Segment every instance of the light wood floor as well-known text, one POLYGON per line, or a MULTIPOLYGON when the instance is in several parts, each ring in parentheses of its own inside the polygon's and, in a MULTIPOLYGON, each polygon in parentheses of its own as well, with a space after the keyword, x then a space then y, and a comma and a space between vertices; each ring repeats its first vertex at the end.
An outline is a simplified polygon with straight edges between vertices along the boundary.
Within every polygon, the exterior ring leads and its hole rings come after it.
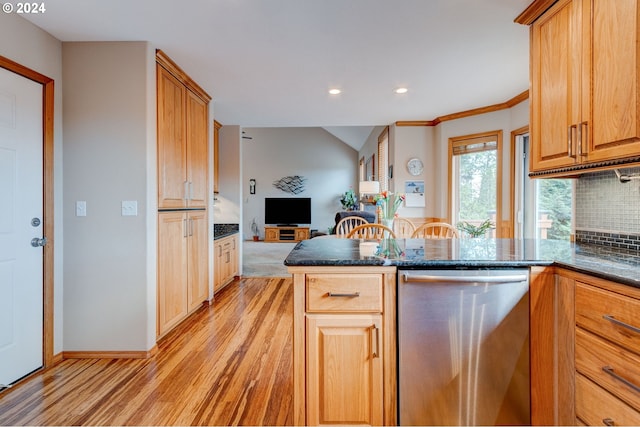
POLYGON ((214 305, 202 308, 177 329, 159 343, 159 351, 153 358, 145 360, 91 359, 66 360, 45 372, 39 374, 0 394, 0 425, 275 425, 292 425, 292 284, 291 278, 247 278, 231 284, 217 295, 214 305))

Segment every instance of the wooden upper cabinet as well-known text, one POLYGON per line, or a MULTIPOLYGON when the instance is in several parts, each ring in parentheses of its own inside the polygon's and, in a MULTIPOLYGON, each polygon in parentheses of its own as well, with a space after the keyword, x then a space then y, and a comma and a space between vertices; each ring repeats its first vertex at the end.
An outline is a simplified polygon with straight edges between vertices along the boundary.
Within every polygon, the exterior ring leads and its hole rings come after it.
POLYGON ((188 206, 192 208, 202 207, 206 207, 207 195, 208 165, 208 106, 204 101, 190 91, 187 91, 187 112, 186 116, 187 130, 187 165, 188 197, 188 206))
POLYGON ((183 84, 161 66, 157 64, 157 131, 158 153, 158 195, 160 208, 176 208, 183 207, 186 202, 187 162, 186 129, 185 119, 186 95, 187 91, 183 84))
POLYGON ((613 2, 605 0, 560 0, 531 24, 531 162, 530 169, 534 172, 564 168, 580 165, 604 166, 601 161, 640 157, 640 99, 638 61, 638 0, 622 0, 613 2))
POLYGON ((211 98, 165 55, 158 51, 157 56, 157 129, 158 151, 158 209, 205 208, 207 204, 208 164, 208 105, 211 98))
POLYGON ((592 53, 589 72, 591 76, 590 81, 592 88, 592 113, 591 138, 586 138, 588 145, 586 155, 587 161, 598 161, 640 155, 640 70, 638 66, 640 43, 639 25, 640 11, 638 0, 594 0, 592 7, 593 12, 590 49, 592 53))

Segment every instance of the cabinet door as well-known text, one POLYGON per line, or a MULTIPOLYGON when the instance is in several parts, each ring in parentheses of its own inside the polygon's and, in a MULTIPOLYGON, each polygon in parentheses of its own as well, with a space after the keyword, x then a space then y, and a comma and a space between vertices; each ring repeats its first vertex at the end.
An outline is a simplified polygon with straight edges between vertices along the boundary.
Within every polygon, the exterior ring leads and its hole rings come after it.
POLYGON ((195 212, 190 212, 187 217, 188 221, 188 287, 188 311, 190 312, 199 307, 208 297, 208 230, 207 215, 206 211, 199 211, 195 212))
POLYGON ((157 281, 158 290, 157 300, 158 320, 157 331, 159 337, 169 330, 187 315, 187 290, 186 284, 188 255, 187 244, 188 239, 186 214, 179 212, 161 212, 158 217, 158 276, 157 281))
POLYGON ((220 290, 220 287, 222 283, 223 255, 223 245, 219 240, 214 243, 214 293, 220 290))
POLYGON ((592 60, 587 63, 592 88, 592 118, 590 130, 591 135, 587 135, 588 150, 585 143, 586 160, 590 162, 640 155, 640 126, 638 114, 640 107, 640 92, 638 64, 639 59, 638 54, 640 39, 638 32, 639 20, 638 0, 593 0, 593 23, 590 49, 592 53, 592 60))
POLYGON ((309 238, 309 229, 307 228, 297 228, 295 231, 295 240, 298 241, 305 240, 309 238))
POLYGON ((231 239, 232 244, 230 250, 230 277, 232 278, 238 274, 238 261, 239 255, 238 240, 237 236, 233 236, 231 239))
POLYGON ((158 168, 158 208, 178 208, 186 206, 187 168, 186 136, 185 121, 186 87, 161 66, 157 64, 157 116, 158 168))
POLYGON ((352 424, 383 425, 383 399, 382 326, 382 314, 371 315, 307 315, 307 406, 306 425, 337 424, 352 424))
POLYGON ((208 105, 196 95, 190 91, 187 91, 186 125, 187 159, 188 206, 193 208, 202 207, 206 207, 207 195, 208 157, 208 105))
POLYGON ((561 0, 531 26, 531 91, 530 95, 531 121, 531 171, 535 171, 573 165, 577 162, 575 144, 578 128, 574 125, 580 122, 580 52, 581 54, 579 29, 580 9, 580 0, 561 0))

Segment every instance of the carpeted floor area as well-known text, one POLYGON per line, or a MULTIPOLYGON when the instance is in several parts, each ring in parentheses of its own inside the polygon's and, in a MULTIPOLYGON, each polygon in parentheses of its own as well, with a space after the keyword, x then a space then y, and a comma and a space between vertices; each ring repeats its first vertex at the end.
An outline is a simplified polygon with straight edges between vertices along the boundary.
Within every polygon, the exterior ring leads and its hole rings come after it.
POLYGON ((242 277, 289 277, 286 266, 283 263, 290 251, 295 247, 296 243, 271 243, 248 241, 242 241, 243 261, 243 266, 242 277))

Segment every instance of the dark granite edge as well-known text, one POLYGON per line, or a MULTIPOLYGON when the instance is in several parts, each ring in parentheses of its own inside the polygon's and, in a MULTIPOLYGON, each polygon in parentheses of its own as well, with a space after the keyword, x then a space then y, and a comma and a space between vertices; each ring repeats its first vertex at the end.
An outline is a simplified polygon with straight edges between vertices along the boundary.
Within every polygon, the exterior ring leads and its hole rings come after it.
POLYGON ((217 240, 226 237, 236 234, 239 234, 239 231, 231 231, 233 232, 229 232, 220 234, 214 234, 214 236, 213 240, 217 240))
POLYGON ((290 267, 312 267, 323 266, 332 267, 355 266, 392 266, 403 269, 426 269, 433 268, 456 269, 483 268, 528 268, 534 266, 555 266, 611 281, 638 288, 640 288, 640 279, 634 279, 628 276, 611 273, 596 269, 560 261, 485 261, 481 260, 477 261, 443 260, 422 260, 418 262, 392 260, 373 258, 372 259, 352 260, 298 260, 294 262, 289 262, 285 261, 284 265, 290 267))

